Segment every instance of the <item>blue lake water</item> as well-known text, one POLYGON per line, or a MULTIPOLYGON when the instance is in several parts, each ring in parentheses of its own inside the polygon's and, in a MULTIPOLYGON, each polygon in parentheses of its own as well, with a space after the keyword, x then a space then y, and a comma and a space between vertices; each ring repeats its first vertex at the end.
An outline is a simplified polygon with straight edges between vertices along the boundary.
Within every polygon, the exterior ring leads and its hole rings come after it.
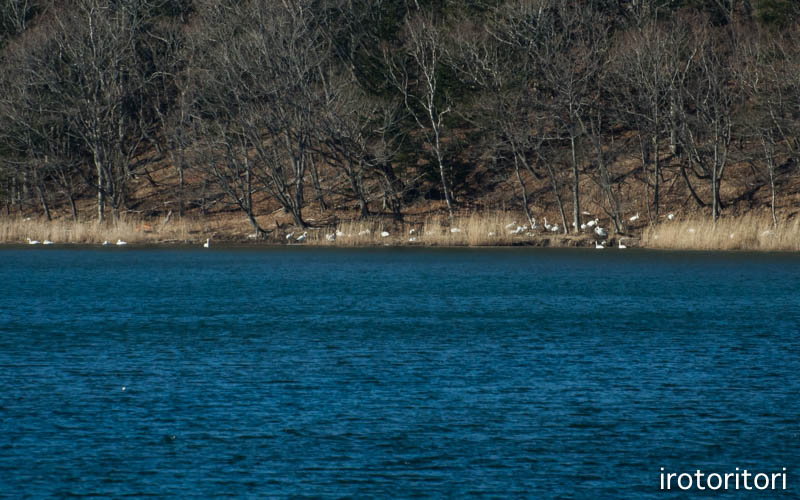
MULTIPOLYGON (((227 495, 253 497, 382 497, 679 498, 686 494, 659 491, 660 468, 673 472, 734 472, 736 467, 773 474, 787 468, 788 489, 777 496, 800 497, 800 255, 674 253, 647 251, 511 249, 109 249, 5 248, 0 257, 0 497, 102 496, 210 497, 227 495)), ((740 492, 712 492, 709 497, 739 497, 740 492)))

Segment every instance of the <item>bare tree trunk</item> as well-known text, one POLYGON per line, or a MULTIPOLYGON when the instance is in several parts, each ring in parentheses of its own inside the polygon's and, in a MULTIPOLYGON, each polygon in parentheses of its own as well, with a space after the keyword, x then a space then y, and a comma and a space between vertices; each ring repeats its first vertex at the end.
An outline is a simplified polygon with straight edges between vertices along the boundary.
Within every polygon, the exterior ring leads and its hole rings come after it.
POLYGON ((104 209, 105 201, 104 192, 105 188, 104 183, 103 168, 99 157, 96 151, 94 153, 94 161, 97 173, 97 220, 98 224, 102 224, 104 221, 104 209))
POLYGON ((533 219, 529 207, 528 199, 527 188, 521 176, 518 159, 515 153, 514 161, 516 176, 520 186, 523 200, 523 208, 526 216, 531 227, 533 226, 533 219))
MULTIPOLYGON (((580 215, 581 217, 579 198, 580 195, 579 190, 579 172, 576 151, 574 134, 570 134, 571 144, 571 149, 573 173, 573 187, 572 191, 573 199, 573 226, 577 232, 580 227, 580 215)), ((564 220, 564 232, 565 234, 569 232, 566 222, 564 220)))
POLYGON ((51 221, 52 219, 50 209, 45 195, 45 191, 41 185, 37 183, 37 190, 47 221, 51 221))

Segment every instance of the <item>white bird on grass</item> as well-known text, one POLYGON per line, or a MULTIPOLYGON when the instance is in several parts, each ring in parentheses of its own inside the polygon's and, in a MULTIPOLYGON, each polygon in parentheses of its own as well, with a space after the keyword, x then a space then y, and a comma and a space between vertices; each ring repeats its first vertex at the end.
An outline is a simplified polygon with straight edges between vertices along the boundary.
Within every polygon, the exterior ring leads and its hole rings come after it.
POLYGON ((120 246, 125 245, 128 243, 120 239, 117 240, 116 245, 120 246))
POLYGON ((293 237, 295 233, 293 232, 291 232, 286 235, 286 239, 289 240, 293 237))
POLYGON ((599 227, 595 227, 594 232, 599 236, 603 238, 607 237, 608 234, 607 231, 602 228, 598 226, 599 227))
POLYGON ((634 222, 638 220, 640 217, 639 213, 637 211, 636 215, 633 216, 629 218, 630 223, 631 222, 634 222))
POLYGON ((504 229, 511 230, 518 226, 517 225, 516 221, 515 221, 511 223, 506 225, 504 229))
POLYGON ((452 233, 459 233, 463 231, 459 228, 451 228, 450 231, 452 233))
POLYGON ((340 230, 336 230, 335 235, 338 237, 340 237, 344 235, 344 233, 340 230))
POLYGON ((302 242, 306 241, 307 237, 307 232, 304 232, 304 233, 296 238, 297 243, 298 242, 302 242))
POLYGON ((366 229, 361 231, 358 234, 358 236, 363 236, 368 235, 370 234, 370 230, 366 229))
POLYGON ((558 224, 554 224, 556 225, 551 226, 550 231, 556 233, 554 232, 559 232, 560 228, 558 224))
POLYGON ((412 243, 417 241, 417 237, 413 237, 413 236, 409 238, 409 242, 413 242, 412 243))
POLYGON ((589 228, 591 228, 597 225, 599 221, 598 219, 594 219, 594 220, 589 221, 586 223, 586 227, 589 228))
POLYGON ((206 242, 203 244, 203 248, 210 248, 210 238, 207 238, 206 242))
POLYGON ((29 238, 27 238, 27 240, 28 244, 33 245, 40 244, 40 241, 36 240, 32 240, 29 238))
POLYGON ((544 219, 544 227, 547 231, 551 231, 552 225, 548 223, 546 217, 544 219))
POLYGON ((381 233, 381 237, 385 238, 390 236, 390 233, 386 231, 382 231, 381 233))
POLYGON ((582 223, 580 227, 581 231, 585 231, 587 228, 588 227, 586 223, 582 223))
POLYGON ((669 213, 671 214, 668 214, 667 218, 669 221, 673 221, 675 219, 675 215, 673 213, 669 213))
POLYGON ((326 237, 327 241, 334 242, 336 239, 336 234, 334 233, 329 233, 331 234, 327 234, 326 237))

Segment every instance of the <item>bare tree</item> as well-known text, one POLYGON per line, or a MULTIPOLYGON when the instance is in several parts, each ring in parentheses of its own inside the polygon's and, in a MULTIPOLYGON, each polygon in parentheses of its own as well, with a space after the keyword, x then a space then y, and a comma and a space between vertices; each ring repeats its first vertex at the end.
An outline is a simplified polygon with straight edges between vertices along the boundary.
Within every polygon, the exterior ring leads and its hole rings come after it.
POLYGON ((425 143, 431 150, 435 159, 448 212, 452 218, 454 207, 451 185, 446 164, 443 137, 446 126, 444 119, 452 110, 448 97, 444 91, 441 79, 446 56, 444 35, 441 27, 435 22, 432 14, 428 12, 419 12, 410 17, 405 26, 406 46, 400 57, 394 57, 386 49, 385 58, 391 82, 402 95, 407 109, 416 123, 425 143))

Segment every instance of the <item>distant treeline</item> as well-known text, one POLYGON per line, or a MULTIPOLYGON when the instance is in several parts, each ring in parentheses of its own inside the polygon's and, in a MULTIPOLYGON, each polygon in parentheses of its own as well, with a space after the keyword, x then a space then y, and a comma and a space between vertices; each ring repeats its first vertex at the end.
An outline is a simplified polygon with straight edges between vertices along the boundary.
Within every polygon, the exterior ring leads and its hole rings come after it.
POLYGON ((332 210, 338 206, 358 207, 362 217, 379 208, 401 217, 405 208, 423 198, 441 200, 451 213, 498 179, 510 180, 519 188, 522 209, 529 213, 531 182, 549 186, 565 230, 579 226, 587 178, 619 231, 622 226, 621 159, 635 159, 647 194, 647 209, 657 217, 662 203, 663 169, 678 173, 697 206, 709 206, 715 219, 727 205, 719 193, 732 164, 748 164, 775 198, 781 196, 782 176, 792 175, 800 149, 800 2, 789 0, 605 0, 587 1, 525 0, 0 0, 0 202, 8 214, 38 206, 49 219, 52 205, 69 206, 77 219, 79 199, 94 198, 98 220, 137 206, 133 179, 159 183, 150 175, 155 166, 169 165, 175 179, 168 196, 169 205, 182 212, 196 206, 198 197, 185 186, 200 179, 247 216, 260 233, 255 197, 287 211, 298 226, 305 226, 303 209, 332 210))

